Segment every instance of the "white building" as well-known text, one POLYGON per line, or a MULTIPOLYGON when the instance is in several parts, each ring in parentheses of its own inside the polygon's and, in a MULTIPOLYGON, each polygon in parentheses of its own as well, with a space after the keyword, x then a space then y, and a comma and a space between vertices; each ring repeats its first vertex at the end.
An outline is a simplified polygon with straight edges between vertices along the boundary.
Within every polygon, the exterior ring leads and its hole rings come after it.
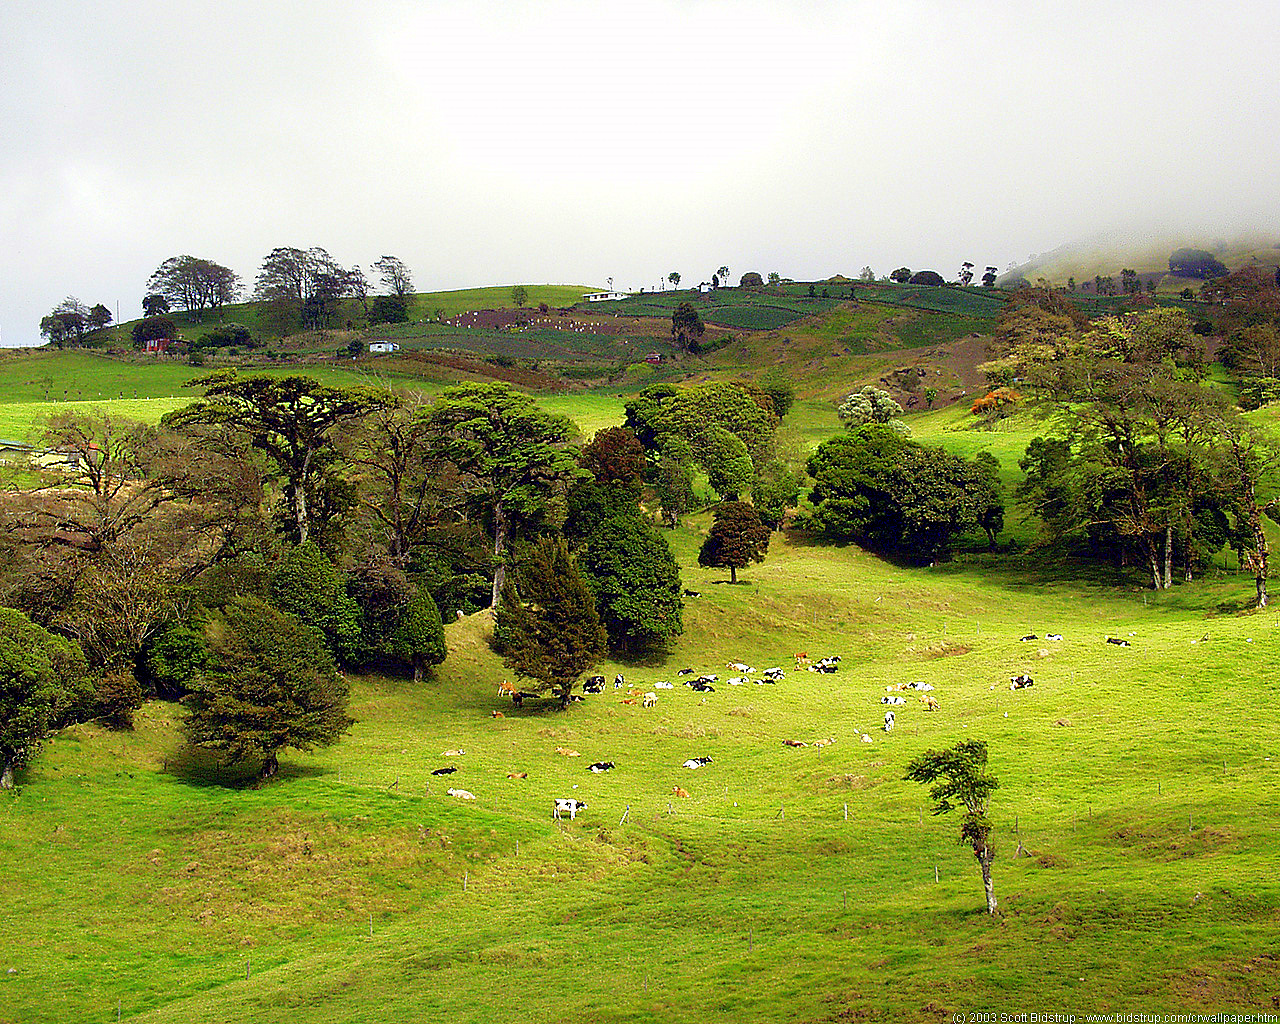
POLYGON ((369 344, 368 349, 369 353, 390 353, 399 351, 400 347, 397 343, 386 341, 378 341, 369 344))
POLYGON ((604 292, 588 293, 583 296, 583 300, 591 302, 619 300, 630 297, 630 293, 614 291, 606 291, 604 292))

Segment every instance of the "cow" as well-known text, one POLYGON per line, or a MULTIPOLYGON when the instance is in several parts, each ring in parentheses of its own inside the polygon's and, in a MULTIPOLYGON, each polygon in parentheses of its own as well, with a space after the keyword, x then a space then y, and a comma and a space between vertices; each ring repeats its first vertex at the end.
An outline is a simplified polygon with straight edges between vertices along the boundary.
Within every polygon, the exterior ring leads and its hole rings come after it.
POLYGON ((554 752, 557 754, 568 757, 576 757, 581 756, 578 751, 562 747, 557 747, 554 752))
POLYGON ((454 766, 449 766, 435 769, 430 773, 434 776, 442 776, 456 773, 458 769, 454 766))
POLYGON ((892 711, 885 712, 883 730, 887 733, 893 730, 895 723, 895 713, 892 711))
POLYGON ((737 672, 750 674, 755 672, 755 669, 745 664, 738 662, 732 662, 727 664, 727 666, 737 672))
POLYGON ((692 675, 696 671, 692 668, 687 667, 679 670, 675 673, 679 676, 692 675))
POLYGON ((621 689, 625 684, 625 679, 623 673, 619 673, 615 676, 614 683, 614 690, 621 689))
POLYGON ((475 800, 476 798, 473 793, 466 790, 449 788, 446 792, 449 796, 465 800, 475 800))
POLYGON ((588 770, 597 774, 606 772, 616 767, 614 762, 611 761, 607 762, 595 762, 588 766, 588 770))
POLYGON ((1029 687, 1033 685, 1034 681, 1028 674, 1024 673, 1010 678, 1010 687, 1011 691, 1029 687))
POLYGON ((783 669, 779 667, 771 667, 765 669, 762 673, 766 680, 771 682, 775 682, 785 677, 785 673, 783 669))
POLYGON ((694 598, 700 598, 702 593, 695 591, 691 590, 687 588, 683 590, 683 596, 694 598))
POLYGON ((941 709, 939 703, 933 696, 926 694, 920 697, 920 701, 924 704, 926 711, 937 711, 941 709))
POLYGON ((887 696, 881 698, 880 703, 886 705, 906 705, 906 698, 901 696, 887 696))
POLYGON ((908 688, 918 691, 925 692, 932 691, 936 688, 931 684, 917 681, 906 684, 908 688))
POLYGON ((503 680, 498 686, 497 693, 498 696, 508 695, 514 699, 518 692, 517 688, 510 684, 507 680, 503 680))
POLYGON ((688 798, 690 793, 677 785, 673 787, 674 795, 681 798, 688 798))
POLYGON ((507 772, 507 779, 528 779, 528 772, 513 772, 507 772))
POLYGON ((455 750, 447 750, 442 753, 442 756, 447 757, 463 756, 466 751, 459 749, 455 750))
POLYGON ((587 806, 585 802, 570 798, 553 798, 553 811, 552 816, 554 820, 561 820, 563 813, 568 812, 571 821, 576 819, 576 814, 587 806))
POLYGON ((726 681, 729 685, 737 686, 744 685, 747 680, 745 677, 739 676, 728 677, 726 681))
POLYGON ((861 734, 861 741, 865 743, 872 743, 873 741, 872 737, 866 734, 861 734))
POLYGON ((682 767, 690 769, 698 769, 712 762, 712 758, 708 756, 703 756, 689 759, 684 762, 682 767))
POLYGON ((1047 641, 1063 641, 1063 635, 1054 633, 1047 633, 1044 639, 1047 641))
POLYGON ((1126 639, 1108 637, 1106 639, 1106 643, 1122 647, 1131 647, 1130 643, 1126 639))
POLYGON ((782 744, 791 747, 806 747, 809 745, 802 741, 787 739, 783 739, 782 744))
POLYGON ((703 693, 715 692, 715 688, 708 682, 699 679, 685 684, 696 692, 705 692, 703 693))
POLYGON ((674 687, 672 683, 668 681, 658 681, 653 684, 655 689, 673 689, 674 687))
POLYGON ((1020 637, 1020 641, 1023 642, 1035 641, 1039 639, 1037 635, 1033 634, 1028 634, 1020 637))
POLYGON ((598 694, 604 691, 606 684, 605 676, 600 675, 593 675, 583 682, 583 693, 598 694))
POLYGON ((643 694, 643 707, 652 707, 656 706, 657 700, 657 693, 650 691, 643 694))
POLYGON ((718 675, 712 674, 702 674, 696 681, 700 683, 713 683, 718 681, 718 675))

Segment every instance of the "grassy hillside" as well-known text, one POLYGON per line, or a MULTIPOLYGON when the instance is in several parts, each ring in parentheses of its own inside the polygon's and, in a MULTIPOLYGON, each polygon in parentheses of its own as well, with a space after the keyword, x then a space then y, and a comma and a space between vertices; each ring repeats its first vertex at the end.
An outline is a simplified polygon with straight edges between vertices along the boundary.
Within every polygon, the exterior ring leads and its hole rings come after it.
POLYGON ((1280 780, 1280 725, 1242 710, 1274 701, 1277 618, 1233 615, 1248 587, 1227 576, 1147 599, 1106 576, 1035 577, 977 562, 909 570, 858 552, 775 539, 768 558, 733 588, 693 564, 705 521, 697 519, 672 537, 686 583, 704 595, 687 603, 686 635, 662 663, 602 666, 646 687, 685 665, 727 676, 726 661, 792 666, 795 651, 844 656, 834 677, 791 671, 780 685, 661 691, 656 709, 622 705, 613 690, 562 713, 500 705, 493 692, 504 671, 484 644, 485 616, 449 624, 450 659, 426 685, 371 677, 354 680, 356 728, 334 749, 286 757, 280 780, 264 788, 221 787, 181 749, 172 705, 149 704, 134 735, 81 726, 56 738, 10 797, 1 832, 11 903, 0 924, 11 974, 0 989, 0 1020, 109 1019, 119 1001, 122 1019, 260 1021, 378 1020, 938 1020, 976 1005, 1045 1012, 1231 1010, 1265 1007, 1280 981, 1268 949, 1280 903, 1270 809, 1280 780), (1001 785, 992 803, 1002 917, 987 919, 973 857, 955 844, 956 819, 930 817, 923 788, 900 780, 915 753, 970 737, 987 739, 1001 785), (928 679, 943 710, 901 706, 893 734, 879 730, 885 685, 928 679), (574 794, 589 805, 576 822, 551 822, 550 798, 574 794), (1037 685, 1010 694, 1006 678, 1026 670, 1037 685), (1063 632, 1063 642, 1018 642, 1026 632, 1063 632), (584 763, 614 759, 617 770, 595 777, 584 763), (691 773, 680 762, 705 753, 713 764, 691 773), (475 792, 475 803, 446 796, 447 784, 475 792), (1103 644, 1105 634, 1130 637, 1129 650, 1103 644), (460 770, 444 782, 429 773, 447 763, 460 770), (834 744, 791 749, 783 739, 834 744))

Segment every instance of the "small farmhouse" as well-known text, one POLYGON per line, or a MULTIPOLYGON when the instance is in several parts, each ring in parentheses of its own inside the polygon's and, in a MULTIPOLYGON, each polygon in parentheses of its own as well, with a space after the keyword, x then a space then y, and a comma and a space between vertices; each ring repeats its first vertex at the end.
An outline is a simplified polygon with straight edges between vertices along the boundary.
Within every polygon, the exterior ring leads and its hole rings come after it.
POLYGON ((368 350, 371 354, 376 353, 390 353, 399 351, 400 347, 398 344, 388 341, 377 341, 369 344, 368 350))
POLYGON ((630 297, 630 293, 614 291, 605 291, 603 292, 588 293, 583 296, 583 301, 594 302, 620 300, 630 297))

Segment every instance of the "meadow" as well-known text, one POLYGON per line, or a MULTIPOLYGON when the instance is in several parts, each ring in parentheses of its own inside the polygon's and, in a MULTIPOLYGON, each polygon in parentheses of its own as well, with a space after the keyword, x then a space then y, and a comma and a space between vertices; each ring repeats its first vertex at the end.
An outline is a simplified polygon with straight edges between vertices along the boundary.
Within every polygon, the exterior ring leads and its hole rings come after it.
MULTIPOLYGON (((1274 718, 1280 615, 1246 611, 1250 579, 1225 571, 1157 595, 1115 570, 969 554, 934 569, 901 565, 858 550, 776 533, 766 560, 743 571, 738 587, 695 561, 709 518, 702 513, 668 534, 688 588, 684 634, 666 657, 598 667, 647 691, 659 678, 678 683, 645 710, 611 689, 563 712, 499 701, 495 684, 508 674, 489 647, 486 612, 459 619, 445 608, 450 656, 428 681, 353 676, 353 730, 332 749, 283 755, 281 777, 262 788, 219 773, 181 743, 177 705, 150 702, 129 734, 85 724, 60 733, 6 796, 0 840, 8 875, 0 924, 0 1020, 306 1021, 946 1020, 952 1013, 1148 1012, 1268 1009, 1280 989, 1280 964, 1270 952, 1280 915, 1280 888, 1274 878, 1280 727, 1274 718), (1000 784, 993 800, 999 916, 984 914, 980 876, 951 816, 932 817, 924 788, 901 780, 911 756, 967 738, 986 739, 1000 784), (703 696, 678 685, 681 666, 728 676, 734 660, 788 669, 779 685, 725 686, 703 696), (900 706, 893 733, 880 730, 886 685, 929 680, 942 710, 900 706), (843 657, 834 676, 795 671, 796 652, 843 657), (551 799, 569 795, 588 803, 576 821, 551 821, 551 799), (1034 687, 1011 693, 1008 678, 1027 671, 1034 687), (593 776, 584 765, 613 759, 615 771, 593 776), (700 754, 714 759, 697 772, 679 766, 700 754), (450 785, 476 793, 474 803, 447 796, 450 785)), ((977 431, 959 406, 910 418, 916 436, 966 453, 991 448, 1012 477, 1022 446, 1043 425, 1029 416, 977 431)), ((622 393, 548 395, 543 406, 575 418, 586 435, 622 419, 622 393)), ((810 447, 839 428, 829 401, 800 400, 786 428, 810 447)), ((41 404, 5 375, 14 408, 41 404)), ((155 366, 142 391, 173 390, 155 366)))

